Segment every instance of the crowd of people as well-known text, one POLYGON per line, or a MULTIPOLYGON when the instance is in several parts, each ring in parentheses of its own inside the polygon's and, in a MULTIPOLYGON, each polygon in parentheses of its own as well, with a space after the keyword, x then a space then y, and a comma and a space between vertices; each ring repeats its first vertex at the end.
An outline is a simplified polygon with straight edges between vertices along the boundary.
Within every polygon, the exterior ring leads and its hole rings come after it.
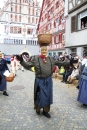
POLYGON ((76 55, 71 55, 71 57, 68 56, 70 55, 66 55, 62 56, 59 56, 58 60, 60 61, 69 60, 70 60, 70 65, 68 66, 64 66, 66 67, 62 66, 56 67, 55 71, 54 72, 54 76, 55 78, 55 74, 58 73, 61 75, 62 75, 62 81, 61 82, 68 84, 72 83, 73 81, 73 80, 77 79, 78 80, 80 68, 81 63, 81 59, 78 59, 80 58, 76 55))

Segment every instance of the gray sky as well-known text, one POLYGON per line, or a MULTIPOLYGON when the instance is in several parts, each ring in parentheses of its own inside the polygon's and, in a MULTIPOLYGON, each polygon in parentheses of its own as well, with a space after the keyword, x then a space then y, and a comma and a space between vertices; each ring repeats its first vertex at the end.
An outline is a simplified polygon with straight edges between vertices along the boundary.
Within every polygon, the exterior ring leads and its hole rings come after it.
MULTIPOLYGON (((6 0, 0 0, 0 8, 2 8, 4 4, 4 1, 8 1, 6 0)), ((40 3, 41 6, 43 0, 38 0, 40 3)))

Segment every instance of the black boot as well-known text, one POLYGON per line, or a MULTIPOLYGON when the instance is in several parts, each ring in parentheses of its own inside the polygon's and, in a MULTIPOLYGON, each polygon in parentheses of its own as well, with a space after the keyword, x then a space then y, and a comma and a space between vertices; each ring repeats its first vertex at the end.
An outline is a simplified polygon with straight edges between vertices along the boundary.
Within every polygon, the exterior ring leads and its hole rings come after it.
POLYGON ((50 118, 51 118, 50 114, 47 112, 42 111, 44 112, 42 113, 45 117, 50 118))
POLYGON ((79 89, 79 86, 75 87, 78 89, 79 89))
POLYGON ((35 110, 37 111, 35 112, 39 115, 40 115, 40 111, 35 110))
POLYGON ((5 91, 3 91, 3 95, 8 96, 10 95, 5 91))
POLYGON ((87 104, 84 104, 82 105, 87 107, 87 104))

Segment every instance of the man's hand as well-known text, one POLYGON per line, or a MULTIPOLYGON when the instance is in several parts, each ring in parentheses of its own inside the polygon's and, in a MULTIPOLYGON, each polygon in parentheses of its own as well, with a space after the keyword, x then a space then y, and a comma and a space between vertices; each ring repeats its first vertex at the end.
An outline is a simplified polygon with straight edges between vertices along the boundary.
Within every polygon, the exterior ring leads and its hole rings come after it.
POLYGON ((20 62, 20 64, 23 60, 22 55, 16 55, 16 57, 20 62))

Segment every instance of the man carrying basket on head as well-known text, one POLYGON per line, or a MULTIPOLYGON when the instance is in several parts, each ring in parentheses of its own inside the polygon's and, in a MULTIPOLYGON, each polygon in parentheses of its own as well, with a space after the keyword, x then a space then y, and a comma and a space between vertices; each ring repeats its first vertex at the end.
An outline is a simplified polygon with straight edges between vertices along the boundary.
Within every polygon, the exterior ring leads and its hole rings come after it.
POLYGON ((37 114, 40 115, 40 109, 43 108, 43 112, 42 114, 48 118, 50 118, 51 117, 49 113, 48 113, 50 110, 50 106, 53 102, 53 84, 52 79, 53 69, 55 65, 69 65, 70 62, 68 60, 67 62, 65 61, 62 62, 57 60, 53 57, 47 56, 48 51, 47 49, 47 45, 49 45, 51 43, 52 39, 52 35, 50 34, 41 34, 38 36, 38 40, 41 48, 41 55, 36 56, 32 56, 32 57, 27 63, 23 61, 22 55, 19 56, 19 55, 16 56, 19 61, 20 61, 21 65, 25 67, 25 68, 29 70, 32 67, 36 68, 35 69, 35 77, 34 94, 34 109, 35 109, 37 114), (45 36, 45 41, 44 39, 45 36))
POLYGON ((6 92, 7 88, 6 89, 7 84, 6 81, 6 77, 3 75, 6 69, 7 70, 9 71, 7 64, 5 59, 2 58, 2 53, 0 51, 0 91, 3 91, 3 95, 8 96, 8 93, 6 92))

